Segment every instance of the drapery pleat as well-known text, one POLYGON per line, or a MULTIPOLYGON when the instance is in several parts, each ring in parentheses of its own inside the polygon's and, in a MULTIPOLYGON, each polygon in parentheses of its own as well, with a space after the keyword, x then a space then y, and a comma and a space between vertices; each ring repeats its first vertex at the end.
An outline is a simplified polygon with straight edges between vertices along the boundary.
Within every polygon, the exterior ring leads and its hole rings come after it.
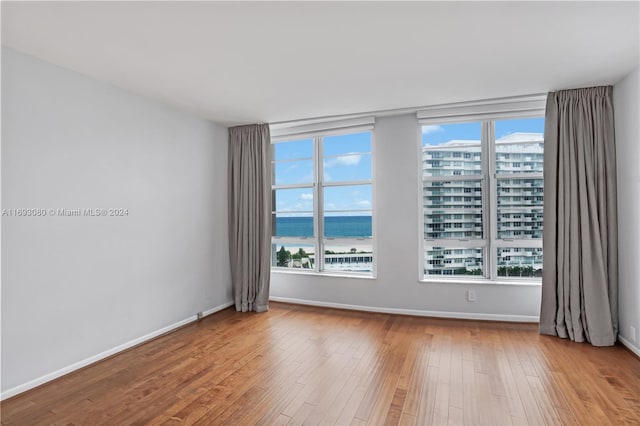
POLYGON ((545 118, 544 188, 543 275, 540 332, 580 342, 587 341, 596 346, 613 345, 617 339, 618 325, 617 294, 618 290, 616 160, 612 98, 612 88, 608 86, 552 92, 548 94, 545 118))
POLYGON ((265 124, 234 127, 229 129, 228 180, 229 244, 231 271, 236 310, 244 312, 251 311, 262 312, 268 310, 271 260, 271 151, 269 126, 265 124))

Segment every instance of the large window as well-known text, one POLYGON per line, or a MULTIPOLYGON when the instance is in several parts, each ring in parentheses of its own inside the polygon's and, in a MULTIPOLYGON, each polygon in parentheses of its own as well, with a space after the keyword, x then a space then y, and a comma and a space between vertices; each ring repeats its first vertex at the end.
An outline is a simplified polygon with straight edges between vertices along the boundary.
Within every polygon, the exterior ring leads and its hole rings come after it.
POLYGON ((369 274, 373 272, 374 253, 373 249, 372 164, 372 132, 366 132, 322 135, 303 139, 273 140, 272 219, 273 230, 272 245, 272 267, 299 270, 369 274))
POLYGON ((422 196, 424 232, 423 271, 425 278, 444 276, 461 278, 470 276, 498 279, 505 277, 531 279, 542 276, 543 176, 544 118, 525 118, 442 124, 429 124, 422 127, 422 196))

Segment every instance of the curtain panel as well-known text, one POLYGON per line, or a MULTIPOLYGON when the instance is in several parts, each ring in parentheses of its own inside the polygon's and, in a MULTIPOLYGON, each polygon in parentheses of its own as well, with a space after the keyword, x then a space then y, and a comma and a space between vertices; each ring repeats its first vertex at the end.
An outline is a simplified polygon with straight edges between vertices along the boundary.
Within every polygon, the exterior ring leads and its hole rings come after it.
POLYGON ((232 281, 236 310, 244 312, 250 311, 263 312, 268 310, 271 258, 271 150, 269 126, 265 124, 234 127, 229 129, 228 180, 229 216, 229 244, 232 281))
POLYGON ((612 87, 608 86, 552 92, 548 94, 545 117, 544 190, 543 272, 540 332, 580 342, 588 341, 595 346, 613 345, 617 339, 618 325, 617 299, 618 295, 616 165, 612 87))

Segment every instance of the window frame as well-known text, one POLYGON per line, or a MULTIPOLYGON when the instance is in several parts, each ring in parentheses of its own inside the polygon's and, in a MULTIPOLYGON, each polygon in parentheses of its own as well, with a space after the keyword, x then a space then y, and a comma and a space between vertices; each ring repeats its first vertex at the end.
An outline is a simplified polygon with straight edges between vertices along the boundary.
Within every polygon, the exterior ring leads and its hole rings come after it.
MULTIPOLYGON (((305 134, 279 135, 271 137, 271 146, 281 143, 299 141, 311 139, 313 144, 313 179, 312 183, 276 185, 275 180, 275 148, 271 159, 273 167, 271 191, 272 195, 272 213, 276 213, 275 198, 275 191, 280 189, 313 188, 313 237, 279 237, 272 234, 271 244, 287 245, 291 244, 314 245, 315 257, 313 269, 294 268, 271 266, 273 272, 308 274, 315 275, 342 276, 360 278, 375 278, 377 274, 377 260, 375 205, 376 192, 375 187, 375 134, 373 126, 332 129, 305 134), (362 211, 371 211, 371 238, 324 237, 324 221, 325 217, 324 198, 324 189, 328 188, 354 186, 355 185, 370 185, 371 191, 371 207, 362 211), (344 271, 328 270, 324 268, 325 256, 325 249, 326 245, 348 246, 363 241, 371 242, 372 258, 371 271, 366 272, 358 271, 344 271), (335 181, 324 182, 324 161, 328 159, 357 154, 370 155, 371 167, 371 178, 363 180, 335 181), (343 136, 360 133, 370 133, 370 152, 350 152, 346 154, 323 156, 324 138, 335 136, 343 136)), ((354 213, 359 210, 347 210, 354 213)))
MULTIPOLYGON (((524 277, 498 276, 498 248, 542 248, 542 239, 508 238, 498 238, 498 203, 497 183, 499 179, 544 179, 544 172, 496 173, 496 154, 495 123, 502 120, 536 118, 544 118, 544 104, 539 99, 533 103, 537 103, 538 107, 520 111, 485 112, 477 111, 473 114, 446 114, 448 107, 418 112, 418 134, 422 136, 422 125, 441 125, 479 122, 481 126, 480 137, 482 173, 477 175, 423 176, 423 162, 422 158, 423 146, 422 137, 419 138, 418 151, 419 219, 419 282, 462 282, 467 283, 541 285, 541 277, 524 277), (467 180, 480 180, 482 189, 483 239, 462 238, 434 239, 425 239, 425 212, 423 194, 425 182, 450 181, 464 181, 467 180), (426 250, 427 246, 442 247, 446 250, 483 248, 483 276, 465 275, 429 275, 425 273, 426 250)), ((455 106, 451 111, 465 111, 464 107, 455 106)), ((484 105, 476 105, 476 109, 483 109, 484 105)), ((532 196, 541 195, 535 191, 532 196)))

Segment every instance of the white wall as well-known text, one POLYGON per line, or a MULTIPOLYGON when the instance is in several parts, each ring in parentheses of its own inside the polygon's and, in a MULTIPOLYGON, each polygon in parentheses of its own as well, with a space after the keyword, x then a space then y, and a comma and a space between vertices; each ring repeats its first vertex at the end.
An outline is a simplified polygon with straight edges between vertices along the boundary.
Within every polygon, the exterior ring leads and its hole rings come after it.
POLYGON ((619 252, 619 335, 625 344, 635 350, 640 356, 640 171, 640 107, 640 66, 614 86, 613 98, 614 102, 617 161, 619 252), (635 327, 636 337, 632 338, 630 327, 635 327))
POLYGON ((2 208, 81 208, 128 208, 127 217, 2 217, 2 387, 3 398, 52 377, 69 367, 150 334, 232 300, 227 243, 226 165, 227 129, 6 48, 2 50, 2 208))
POLYGON ((294 299, 332 304, 343 304, 371 308, 384 308, 388 311, 403 310, 407 313, 438 315, 449 315, 474 318, 538 320, 540 303, 540 286, 480 284, 428 283, 419 282, 420 257, 418 246, 421 235, 419 224, 419 148, 420 132, 415 114, 378 118, 375 127, 375 204, 377 247, 377 279, 344 278, 307 275, 283 272, 273 272, 271 280, 271 296, 275 299, 294 299), (476 290, 477 302, 467 302, 466 290, 476 290))

